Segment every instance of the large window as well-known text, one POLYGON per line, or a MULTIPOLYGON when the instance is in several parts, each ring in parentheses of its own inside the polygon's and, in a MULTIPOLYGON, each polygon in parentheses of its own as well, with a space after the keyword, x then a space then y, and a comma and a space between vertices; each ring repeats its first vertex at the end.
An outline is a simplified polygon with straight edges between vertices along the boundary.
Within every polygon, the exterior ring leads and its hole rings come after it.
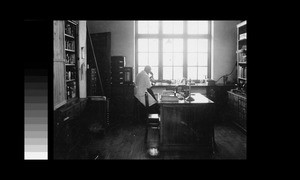
POLYGON ((194 80, 198 80, 208 78, 210 77, 210 43, 211 39, 210 30, 211 21, 136 21, 136 71, 139 72, 144 69, 145 65, 150 65, 154 74, 154 79, 165 80, 172 80, 182 79, 183 77, 194 80))

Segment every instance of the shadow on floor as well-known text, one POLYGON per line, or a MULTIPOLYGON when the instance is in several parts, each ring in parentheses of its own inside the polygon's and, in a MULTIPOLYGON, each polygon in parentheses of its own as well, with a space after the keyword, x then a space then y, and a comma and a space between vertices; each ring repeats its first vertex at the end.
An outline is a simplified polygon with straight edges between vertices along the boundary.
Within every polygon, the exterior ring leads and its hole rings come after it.
POLYGON ((148 156, 144 141, 145 130, 143 125, 135 123, 127 124, 118 124, 111 127, 104 133, 90 137, 90 143, 85 146, 82 146, 78 152, 82 152, 78 155, 79 159, 92 159, 96 160, 119 159, 141 160, 146 159, 218 159, 246 159, 246 139, 246 135, 235 127, 230 123, 226 123, 222 122, 215 126, 215 138, 217 149, 216 153, 211 156, 206 154, 195 154, 180 152, 175 152, 166 154, 162 152, 155 158, 148 156))

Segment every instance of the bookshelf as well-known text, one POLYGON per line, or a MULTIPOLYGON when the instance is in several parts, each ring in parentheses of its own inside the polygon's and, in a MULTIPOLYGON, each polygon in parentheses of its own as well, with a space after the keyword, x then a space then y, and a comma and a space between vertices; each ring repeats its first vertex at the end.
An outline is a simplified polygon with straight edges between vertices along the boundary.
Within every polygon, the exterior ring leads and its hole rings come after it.
POLYGON ((234 124, 235 124, 242 130, 247 133, 247 21, 243 21, 237 25, 237 52, 236 50, 237 56, 237 83, 238 87, 235 89, 231 89, 231 91, 228 91, 228 105, 230 113, 230 118, 234 124))
POLYGON ((237 83, 242 87, 244 87, 247 83, 247 21, 243 21, 237 25, 237 83))
POLYGON ((64 49, 65 69, 65 79, 66 97, 67 101, 69 101, 78 97, 78 77, 77 73, 78 71, 77 67, 78 51, 77 45, 78 39, 77 41, 78 33, 78 26, 77 22, 70 20, 65 20, 64 23, 64 49))

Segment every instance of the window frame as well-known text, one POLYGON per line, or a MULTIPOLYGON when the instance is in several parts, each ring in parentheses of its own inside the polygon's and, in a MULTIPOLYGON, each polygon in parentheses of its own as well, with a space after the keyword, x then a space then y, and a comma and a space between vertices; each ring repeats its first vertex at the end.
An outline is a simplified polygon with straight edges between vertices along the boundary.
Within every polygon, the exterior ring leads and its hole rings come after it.
MULTIPOLYGON (((212 39, 211 30, 212 21, 208 21, 208 34, 188 34, 187 30, 188 24, 188 20, 183 20, 183 34, 163 34, 163 21, 158 21, 158 34, 139 34, 138 31, 138 22, 140 21, 135 21, 135 70, 135 74, 139 73, 138 70, 138 39, 143 38, 149 39, 154 38, 158 40, 158 80, 170 80, 168 79, 163 79, 163 39, 169 38, 172 39, 177 39, 175 38, 183 39, 183 77, 187 77, 187 71, 188 67, 187 63, 188 53, 187 45, 188 39, 208 39, 207 59, 207 78, 211 78, 211 43, 212 39)), ((194 66, 198 68, 199 67, 206 67, 206 66, 194 66)), ((198 77, 198 71, 197 69, 197 80, 199 80, 198 77)), ((196 79, 192 79, 192 80, 196 80, 196 79)), ((172 66, 175 67, 177 66, 172 66)), ((193 66, 188 66, 191 67, 193 66)))

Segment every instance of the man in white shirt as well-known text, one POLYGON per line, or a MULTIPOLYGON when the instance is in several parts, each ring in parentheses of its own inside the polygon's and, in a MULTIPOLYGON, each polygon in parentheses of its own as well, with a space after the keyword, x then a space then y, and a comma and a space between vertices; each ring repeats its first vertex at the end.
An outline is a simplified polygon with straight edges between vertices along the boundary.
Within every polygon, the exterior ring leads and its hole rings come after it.
POLYGON ((138 101, 144 105, 145 107, 145 92, 148 91, 149 93, 148 99, 149 101, 149 112, 152 113, 159 113, 159 107, 152 91, 150 88, 151 88, 151 81, 149 75, 150 73, 152 76, 151 67, 149 66, 145 66, 144 70, 138 73, 136 77, 135 82, 134 94, 138 101))

